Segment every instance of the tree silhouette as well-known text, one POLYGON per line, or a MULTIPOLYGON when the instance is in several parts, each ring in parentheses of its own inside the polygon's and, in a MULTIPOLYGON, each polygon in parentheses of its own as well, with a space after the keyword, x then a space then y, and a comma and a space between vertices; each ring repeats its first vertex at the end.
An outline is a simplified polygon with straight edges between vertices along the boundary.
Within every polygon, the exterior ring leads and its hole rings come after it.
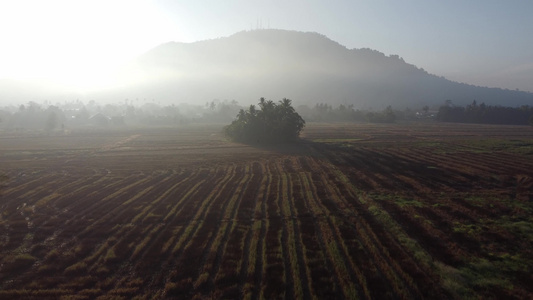
POLYGON ((368 121, 370 122, 377 123, 394 123, 396 119, 396 116, 391 106, 390 105, 380 113, 369 112, 366 116, 368 121))
POLYGON ((270 100, 265 100, 265 98, 260 98, 258 105, 259 109, 256 109, 255 105, 251 105, 247 111, 241 109, 232 123, 224 128, 225 135, 235 141, 244 142, 269 143, 293 141, 297 139, 301 131, 305 127, 305 122, 292 106, 291 100, 284 98, 277 104, 270 100))
POLYGON ((445 105, 440 107, 437 116, 437 120, 445 122, 477 123, 494 124, 502 124, 527 125, 533 117, 533 107, 525 105, 520 107, 512 108, 513 107, 493 106, 482 103, 479 106, 475 100, 473 102, 465 107, 445 105))

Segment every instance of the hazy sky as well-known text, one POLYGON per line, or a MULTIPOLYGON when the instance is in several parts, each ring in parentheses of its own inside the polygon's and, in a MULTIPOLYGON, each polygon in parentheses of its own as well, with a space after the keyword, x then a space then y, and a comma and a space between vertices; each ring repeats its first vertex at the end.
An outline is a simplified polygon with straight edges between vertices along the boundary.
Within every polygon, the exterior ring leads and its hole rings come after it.
POLYGON ((476 85, 533 91, 533 0, 506 1, 500 0, 457 0, 435 1, 431 0, 381 1, 300 1, 283 0, 201 1, 197 0, 183 1, 129 1, 23 0, 0 0, 0 78, 30 78, 82 90, 88 90, 113 83, 113 69, 118 65, 162 43, 170 41, 190 42, 227 36, 240 31, 259 27, 318 32, 349 48, 371 48, 387 54, 398 54, 407 62, 449 79, 476 85))

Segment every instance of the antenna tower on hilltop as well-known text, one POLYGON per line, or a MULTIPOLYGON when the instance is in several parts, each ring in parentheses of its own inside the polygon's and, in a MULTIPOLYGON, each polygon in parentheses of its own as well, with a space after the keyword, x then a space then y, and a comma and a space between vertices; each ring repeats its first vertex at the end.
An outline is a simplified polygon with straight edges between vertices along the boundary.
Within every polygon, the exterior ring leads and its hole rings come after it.
MULTIPOLYGON (((258 18, 257 20, 256 18, 256 25, 255 30, 259 30, 266 29, 270 29, 270 19, 267 19, 267 28, 263 27, 263 22, 262 18, 258 18)), ((254 30, 252 27, 253 26, 250 26, 250 30, 254 30)))

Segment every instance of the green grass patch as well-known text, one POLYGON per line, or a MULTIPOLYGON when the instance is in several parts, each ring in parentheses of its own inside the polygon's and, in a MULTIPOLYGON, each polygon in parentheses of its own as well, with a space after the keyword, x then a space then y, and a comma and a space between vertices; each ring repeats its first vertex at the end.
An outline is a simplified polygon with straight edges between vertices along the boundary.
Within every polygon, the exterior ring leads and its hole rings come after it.
POLYGON ((466 234, 467 235, 471 236, 475 236, 479 235, 482 231, 482 227, 477 224, 466 224, 458 222, 454 222, 453 232, 466 234))
POLYGON ((505 223, 501 226, 503 227, 511 232, 517 236, 521 238, 525 238, 531 240, 533 240, 533 218, 529 218, 529 220, 511 221, 505 223))
POLYGON ((533 139, 515 139, 511 140, 499 138, 487 138, 485 139, 480 139, 464 140, 460 142, 461 145, 469 147, 478 148, 471 151, 479 152, 489 152, 500 151, 516 153, 522 154, 529 155, 533 154, 533 139))
POLYGON ((407 207, 411 206, 416 207, 422 207, 426 206, 420 201, 415 199, 393 194, 369 194, 369 198, 370 197, 375 200, 380 201, 387 201, 392 202, 399 206, 400 207, 407 207))
POLYGON ((530 270, 526 267, 532 263, 518 255, 512 256, 508 254, 504 254, 491 260, 478 258, 459 268, 454 268, 450 266, 439 264, 439 267, 444 288, 457 298, 462 299, 478 299, 480 295, 489 295, 498 290, 513 290, 513 281, 511 273, 516 272, 521 272, 528 273, 530 270))
POLYGON ((362 138, 321 138, 319 139, 314 139, 310 140, 313 142, 322 143, 346 143, 355 142, 363 140, 362 138))

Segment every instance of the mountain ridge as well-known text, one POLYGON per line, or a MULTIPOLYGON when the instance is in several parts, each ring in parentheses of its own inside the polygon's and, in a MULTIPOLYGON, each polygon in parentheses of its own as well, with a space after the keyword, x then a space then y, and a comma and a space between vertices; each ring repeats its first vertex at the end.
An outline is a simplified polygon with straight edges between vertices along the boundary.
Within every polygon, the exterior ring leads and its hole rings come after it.
POLYGON ((270 29, 235 32, 232 36, 189 43, 169 42, 154 48, 140 57, 137 61, 144 71, 174 75, 160 81, 156 90, 173 89, 176 96, 195 101, 193 94, 214 99, 234 99, 242 102, 253 101, 262 96, 274 98, 287 97, 299 102, 312 104, 318 102, 381 106, 392 105, 396 107, 438 104, 448 100, 460 105, 476 101, 494 105, 511 106, 533 104, 533 93, 475 86, 464 83, 455 82, 433 74, 406 62, 398 55, 387 56, 379 51, 366 48, 350 49, 318 33, 270 29), (164 82, 171 82, 174 87, 170 87, 164 82), (202 86, 211 93, 202 92, 202 86), (180 86, 179 77, 185 79, 180 86))

